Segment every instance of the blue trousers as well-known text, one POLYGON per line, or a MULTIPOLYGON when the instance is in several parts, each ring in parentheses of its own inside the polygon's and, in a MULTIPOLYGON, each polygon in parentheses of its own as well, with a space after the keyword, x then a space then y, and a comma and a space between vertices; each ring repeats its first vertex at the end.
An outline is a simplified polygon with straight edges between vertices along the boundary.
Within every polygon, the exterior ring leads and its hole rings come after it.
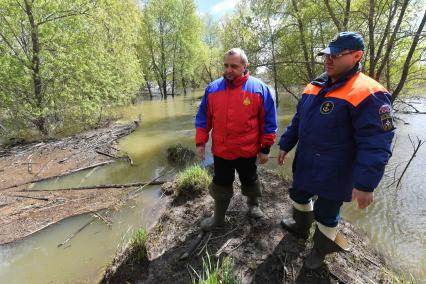
MULTIPOLYGON (((326 226, 331 227, 336 227, 340 219, 340 209, 344 201, 340 201, 328 199, 318 196, 317 200, 314 203, 314 216, 316 221, 326 226)), ((311 193, 291 188, 289 190, 290 194, 290 198, 297 203, 302 204, 308 204, 312 199, 315 195, 311 193)))

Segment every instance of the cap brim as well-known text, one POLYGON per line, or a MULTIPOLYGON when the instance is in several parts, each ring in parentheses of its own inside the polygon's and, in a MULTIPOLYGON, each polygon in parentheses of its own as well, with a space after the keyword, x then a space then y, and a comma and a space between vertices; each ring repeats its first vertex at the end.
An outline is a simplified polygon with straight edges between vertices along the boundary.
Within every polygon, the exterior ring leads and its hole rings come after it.
POLYGON ((337 54, 341 53, 344 49, 343 48, 333 47, 328 47, 324 49, 317 54, 317 56, 321 56, 326 54, 331 55, 337 54))

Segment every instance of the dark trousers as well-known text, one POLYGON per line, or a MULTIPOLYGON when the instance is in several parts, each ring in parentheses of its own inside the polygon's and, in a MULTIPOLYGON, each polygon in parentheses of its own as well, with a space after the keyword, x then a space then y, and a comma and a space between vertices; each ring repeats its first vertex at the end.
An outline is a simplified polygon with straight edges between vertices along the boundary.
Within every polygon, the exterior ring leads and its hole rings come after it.
POLYGON ((222 196, 227 198, 233 196, 233 190, 232 185, 235 178, 235 171, 237 171, 241 184, 242 194, 249 197, 257 197, 261 196, 261 186, 258 180, 256 161, 257 157, 245 158, 240 158, 233 160, 228 160, 215 156, 214 157, 214 169, 213 186, 211 194, 216 199, 222 196))
POLYGON ((258 178, 257 173, 257 168, 256 161, 257 157, 245 158, 240 158, 233 160, 228 160, 215 156, 214 157, 214 174, 213 181, 216 185, 225 186, 231 186, 235 178, 235 171, 237 171, 241 184, 249 186, 253 185, 258 178))
MULTIPOLYGON (((331 227, 336 227, 340 219, 340 209, 344 201, 339 201, 328 199, 318 196, 317 200, 314 203, 314 212, 315 220, 320 223, 326 226, 331 227)), ((294 201, 300 204, 308 204, 312 199, 315 195, 308 192, 303 191, 291 188, 290 187, 289 193, 290 191, 290 198, 294 201)))

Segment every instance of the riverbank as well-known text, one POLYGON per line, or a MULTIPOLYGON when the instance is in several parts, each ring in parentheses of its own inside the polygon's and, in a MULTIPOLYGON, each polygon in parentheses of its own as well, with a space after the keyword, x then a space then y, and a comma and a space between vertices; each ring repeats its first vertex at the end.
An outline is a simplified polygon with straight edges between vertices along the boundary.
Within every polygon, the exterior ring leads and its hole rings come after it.
MULTIPOLYGON (((213 201, 205 191, 195 198, 177 199, 172 197, 166 197, 167 207, 155 226, 150 229, 145 244, 147 258, 141 261, 130 247, 118 254, 111 265, 107 270, 102 283, 181 283, 190 283, 206 270, 207 256, 214 270, 218 259, 228 259, 227 273, 231 272, 235 280, 244 283, 392 283, 396 274, 387 266, 383 258, 369 243, 362 233, 358 232, 352 225, 344 221, 341 230, 351 245, 351 252, 337 254, 327 257, 327 266, 317 271, 306 270, 303 266, 303 261, 312 246, 311 239, 306 245, 300 240, 281 228, 279 221, 290 213, 291 205, 287 192, 289 184, 273 171, 260 168, 259 173, 260 179, 265 186, 261 206, 266 218, 256 221, 247 219, 245 199, 240 192, 240 184, 235 183, 235 193, 227 213, 227 221, 224 227, 207 234, 200 234, 199 225, 202 219, 211 214, 213 201)), ((173 184, 163 185, 170 190, 173 184)))
POLYGON ((123 201, 123 189, 112 188, 91 188, 79 190, 33 190, 35 183, 51 180, 69 175, 73 173, 96 170, 100 166, 114 163, 119 160, 132 164, 131 158, 117 149, 117 140, 133 132, 137 126, 134 122, 127 124, 119 124, 115 123, 107 126, 62 139, 19 145, 3 147, 0 151, 0 219, 0 245, 16 241, 32 234, 63 219, 73 216, 121 205, 123 201))

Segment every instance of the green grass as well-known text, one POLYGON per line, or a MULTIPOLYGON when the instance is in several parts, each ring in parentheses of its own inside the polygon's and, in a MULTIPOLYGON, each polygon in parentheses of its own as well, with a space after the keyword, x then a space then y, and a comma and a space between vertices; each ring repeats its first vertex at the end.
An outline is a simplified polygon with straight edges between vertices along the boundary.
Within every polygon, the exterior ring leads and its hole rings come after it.
POLYGON ((206 191, 211 181, 211 178, 207 170, 198 165, 194 165, 187 168, 182 172, 177 175, 176 179, 175 194, 178 196, 201 193, 202 191, 206 191))
POLYGON ((148 234, 145 228, 139 228, 133 237, 131 241, 131 246, 135 253, 138 261, 142 261, 146 259, 147 256, 146 251, 146 243, 148 234))
POLYGON ((192 284, 235 284, 240 283, 234 275, 234 263, 232 258, 226 257, 221 260, 217 260, 216 264, 212 263, 210 255, 207 252, 207 256, 203 260, 203 269, 199 274, 192 268, 194 275, 192 278, 192 284))

